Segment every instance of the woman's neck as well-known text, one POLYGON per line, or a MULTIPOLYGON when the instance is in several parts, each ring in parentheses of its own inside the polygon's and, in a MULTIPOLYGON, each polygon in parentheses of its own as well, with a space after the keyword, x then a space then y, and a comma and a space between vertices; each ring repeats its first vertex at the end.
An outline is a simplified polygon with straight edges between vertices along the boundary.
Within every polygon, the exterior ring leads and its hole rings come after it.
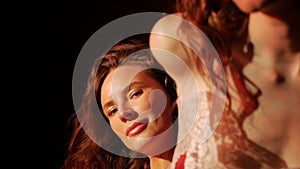
POLYGON ((150 161, 150 168, 153 169, 166 169, 170 168, 171 163, 172 161, 174 150, 176 148, 173 148, 169 150, 168 151, 156 156, 153 156, 149 157, 150 161))

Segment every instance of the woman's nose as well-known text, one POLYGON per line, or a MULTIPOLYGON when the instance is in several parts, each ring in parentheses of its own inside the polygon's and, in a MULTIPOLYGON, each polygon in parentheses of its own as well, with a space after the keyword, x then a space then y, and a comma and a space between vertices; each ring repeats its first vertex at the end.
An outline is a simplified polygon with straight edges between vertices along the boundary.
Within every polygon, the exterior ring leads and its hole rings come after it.
POLYGON ((123 123, 124 122, 131 121, 137 118, 138 117, 138 113, 132 110, 122 110, 117 113, 119 113, 119 117, 123 123))

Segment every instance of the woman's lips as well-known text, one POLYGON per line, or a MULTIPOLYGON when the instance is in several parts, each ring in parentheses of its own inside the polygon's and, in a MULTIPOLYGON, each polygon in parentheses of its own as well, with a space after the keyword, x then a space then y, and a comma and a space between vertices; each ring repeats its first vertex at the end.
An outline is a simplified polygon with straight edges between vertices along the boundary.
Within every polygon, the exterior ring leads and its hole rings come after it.
POLYGON ((127 136, 131 137, 140 133, 147 127, 147 123, 136 122, 132 124, 128 127, 126 134, 127 136))

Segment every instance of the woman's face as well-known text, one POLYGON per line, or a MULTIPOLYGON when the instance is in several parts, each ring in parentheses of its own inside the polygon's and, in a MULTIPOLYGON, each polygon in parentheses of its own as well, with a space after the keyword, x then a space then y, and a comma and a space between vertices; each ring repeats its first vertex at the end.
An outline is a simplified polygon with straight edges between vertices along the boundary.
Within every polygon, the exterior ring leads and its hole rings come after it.
POLYGON ((136 145, 137 142, 132 141, 132 138, 151 138, 160 134, 167 130, 174 122, 172 114, 173 114, 175 103, 171 103, 169 96, 161 84, 151 77, 147 71, 141 71, 135 75, 133 72, 137 72, 138 68, 130 66, 123 66, 116 69, 112 70, 108 75, 104 81, 101 90, 101 103, 104 114, 108 119, 113 130, 130 149, 137 149, 133 146, 143 147, 143 145, 136 145))

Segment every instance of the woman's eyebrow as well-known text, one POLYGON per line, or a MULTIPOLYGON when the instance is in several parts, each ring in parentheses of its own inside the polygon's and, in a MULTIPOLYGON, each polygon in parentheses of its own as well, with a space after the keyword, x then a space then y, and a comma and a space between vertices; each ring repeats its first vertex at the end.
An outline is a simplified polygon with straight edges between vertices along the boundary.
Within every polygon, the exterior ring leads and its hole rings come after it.
POLYGON ((128 88, 129 90, 135 86, 136 85, 140 85, 145 83, 141 81, 133 81, 135 82, 131 82, 128 86, 128 88))
MULTIPOLYGON (((126 88, 122 90, 124 91, 121 92, 126 93, 129 91, 127 90, 129 90, 135 86, 136 85, 140 85, 145 83, 141 81, 133 81, 135 82, 131 82, 128 86, 129 87, 124 87, 126 88)), ((115 104, 113 100, 110 100, 104 104, 103 105, 103 110, 104 110, 111 106, 115 104)))
POLYGON ((103 105, 103 110, 104 110, 113 105, 114 105, 114 104, 113 100, 111 100, 107 102, 103 105))

